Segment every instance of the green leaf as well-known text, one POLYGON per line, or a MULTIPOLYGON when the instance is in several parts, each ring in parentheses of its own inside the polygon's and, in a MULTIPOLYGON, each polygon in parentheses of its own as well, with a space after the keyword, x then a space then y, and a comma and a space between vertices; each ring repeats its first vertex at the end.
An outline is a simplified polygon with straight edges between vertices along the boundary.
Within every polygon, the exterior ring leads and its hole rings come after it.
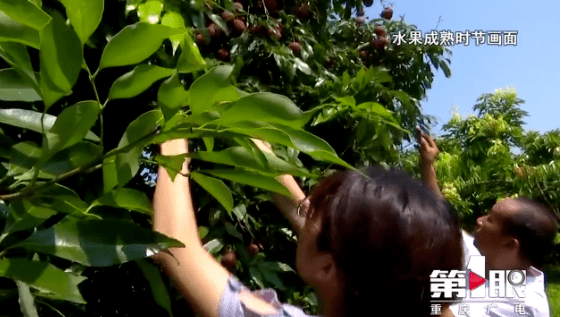
MULTIPOLYGON (((120 149, 126 146, 135 144, 136 142, 149 135, 153 134, 159 123, 162 119, 162 112, 159 110, 152 110, 142 114, 139 117, 129 124, 120 141, 118 145, 117 149, 120 149)), ((140 146, 144 146, 144 144, 139 144, 140 146)))
POLYGON ((225 229, 228 234, 238 239, 242 242, 244 242, 243 237, 243 235, 239 232, 238 231, 235 226, 234 227, 231 223, 225 222, 225 229))
POLYGON ((160 106, 165 120, 168 120, 173 117, 175 113, 179 111, 180 107, 185 106, 186 92, 183 86, 180 81, 177 73, 175 73, 160 85, 157 95, 158 104, 160 106))
MULTIPOLYGON (((28 141, 24 142, 21 142, 12 146, 9 153, 10 163, 8 175, 12 176, 28 172, 32 168, 33 168, 41 156, 41 148, 37 147, 32 141, 28 141)), ((41 173, 40 171, 39 176, 41 178, 50 178, 49 175, 44 175, 47 173, 41 173)))
POLYGON ((30 286, 40 290, 50 292, 54 294, 56 298, 81 304, 87 304, 81 295, 77 285, 87 279, 86 277, 74 275, 75 274, 66 273, 52 264, 46 262, 32 261, 16 258, 0 260, 0 275, 12 278, 26 283, 30 286))
POLYGON ((232 211, 234 202, 232 196, 231 191, 222 181, 205 175, 197 172, 190 172, 191 178, 208 192, 221 203, 221 204, 229 213, 232 211))
POLYGON ((0 10, 0 42, 7 41, 17 42, 23 44, 30 46, 36 49, 40 49, 40 33, 38 30, 20 23, 16 21, 10 17, 0 10))
POLYGON ((47 207, 38 206, 33 204, 27 199, 11 201, 10 205, 9 212, 5 227, 3 232, 0 236, 0 242, 9 234, 16 232, 33 228, 38 226, 58 212, 47 207))
POLYGON ((36 5, 30 1, 24 0, 16 1, 4 0, 0 0, 0 11, 2 11, 9 16, 15 21, 22 24, 33 28, 37 30, 41 30, 51 19, 49 15, 36 5))
POLYGON ((45 206, 57 211, 68 214, 72 214, 76 216, 82 216, 87 209, 88 204, 80 199, 80 198, 75 192, 68 188, 58 184, 55 184, 46 188, 36 191, 30 200, 33 204, 45 206))
POLYGON ((85 43, 91 35, 97 28, 102 19, 104 8, 104 0, 60 0, 66 8, 66 12, 69 19, 74 28, 75 31, 80 39, 81 43, 85 43))
POLYGON ((169 316, 172 317, 172 310, 170 297, 168 289, 164 283, 159 269, 154 265, 150 263, 145 260, 140 260, 136 262, 143 275, 148 282, 154 299, 156 303, 167 311, 169 316))
POLYGON ((444 60, 440 60, 439 63, 440 67, 443 71, 446 78, 450 78, 451 76, 451 71, 449 67, 445 61, 444 60))
POLYGON ((140 142, 140 140, 153 134, 160 121, 162 118, 162 112, 159 110, 152 110, 143 114, 133 121, 127 128, 118 145, 118 150, 130 146, 130 149, 126 152, 117 154, 115 162, 118 182, 117 186, 121 187, 124 185, 136 175, 139 169, 139 160, 141 152, 146 143, 147 142, 140 142))
POLYGON ((126 221, 112 219, 98 220, 80 220, 71 217, 67 217, 48 229, 34 233, 28 238, 18 243, 10 248, 24 248, 30 251, 52 255, 88 266, 105 267, 145 258, 156 254, 162 250, 172 247, 186 247, 180 242, 161 234, 126 221))
POLYGON ((209 162, 234 166, 249 169, 253 169, 267 175, 273 176, 281 174, 290 174, 298 176, 311 176, 305 169, 299 168, 269 153, 264 153, 268 163, 273 169, 261 167, 255 156, 242 147, 232 147, 221 151, 211 152, 195 152, 187 154, 188 157, 209 162))
POLYGON ((382 67, 377 67, 375 68, 370 68, 368 71, 369 74, 372 74, 373 78, 374 81, 381 84, 384 83, 391 82, 392 78, 386 70, 382 67))
POLYGON ((170 177, 173 182, 176 176, 182 170, 182 166, 186 160, 184 154, 180 155, 172 156, 168 156, 156 155, 155 161, 166 170, 170 177))
POLYGON ((214 145, 214 138, 204 137, 203 140, 205 145, 206 151, 213 151, 214 145))
POLYGON ((76 82, 82 65, 82 45, 77 35, 73 30, 66 26, 62 17, 58 14, 54 14, 53 19, 41 30, 40 61, 41 89, 43 100, 47 109, 62 97, 69 93, 76 82))
POLYGON ((178 61, 177 68, 179 73, 189 73, 198 71, 203 69, 207 66, 200 52, 198 46, 194 42, 191 37, 189 33, 185 33, 183 39, 182 52, 180 56, 178 61))
POLYGON ((229 77, 233 69, 233 66, 222 65, 215 67, 192 83, 187 93, 188 99, 188 103, 193 114, 200 114, 206 111, 211 110, 213 105, 220 101, 233 101, 238 100, 240 96, 235 88, 230 85, 229 77))
MULTIPOLYGON (((0 109, 0 123, 6 124, 41 133, 42 132, 41 125, 41 121, 42 113, 34 111, 21 109, 0 109)), ((49 114, 45 114, 43 120, 45 132, 49 132, 54 125, 58 117, 49 114)), ((85 137, 88 140, 99 142, 100 138, 90 131, 89 130, 85 137)))
POLYGON ((103 191, 105 194, 117 186, 119 182, 118 183, 117 169, 115 161, 117 156, 111 156, 104 159, 102 164, 103 182, 103 191))
POLYGON ((208 14, 209 18, 228 36, 230 32, 229 33, 229 29, 225 21, 219 16, 215 14, 208 14))
POLYGON ((214 254, 218 253, 223 247, 224 246, 222 242, 221 241, 217 239, 214 239, 208 242, 203 246, 209 253, 214 254))
POLYGON ((251 118, 256 121, 261 121, 279 123, 295 128, 301 128, 311 119, 312 113, 304 113, 288 98, 284 96, 267 92, 251 94, 234 102, 221 113, 221 123, 227 125, 241 121, 245 121, 251 118))
POLYGON ((307 64, 304 62, 299 58, 295 58, 295 63, 300 71, 307 75, 312 75, 312 71, 308 64, 307 64))
POLYGON ((354 168, 340 159, 329 144, 325 141, 306 131, 300 130, 274 123, 269 124, 249 121, 243 122, 241 121, 230 127, 231 131, 248 135, 252 137, 261 139, 273 144, 280 144, 289 147, 295 148, 315 158, 324 160, 349 168, 354 168))
POLYGON ((279 278, 276 271, 272 270, 269 270, 267 266, 263 266, 263 264, 258 262, 258 266, 262 275, 268 282, 272 283, 275 287, 280 289, 281 290, 285 290, 285 288, 283 284, 279 278))
POLYGON ((151 24, 144 22, 140 22, 125 27, 111 39, 104 49, 98 70, 109 67, 130 65, 139 63, 146 59, 156 51, 161 45, 163 40, 173 35, 185 32, 185 29, 175 29, 159 24, 151 24))
POLYGON ((174 73, 174 69, 163 68, 155 65, 141 64, 131 71, 118 78, 112 85, 108 94, 108 100, 131 98, 138 95, 150 87, 155 82, 165 77, 170 76, 174 73))
POLYGON ((263 277, 261 273, 256 267, 252 266, 250 266, 249 269, 249 273, 252 280, 261 288, 265 288, 264 282, 263 281, 263 277))
POLYGON ((234 208, 233 207, 233 212, 239 221, 244 221, 247 213, 246 208, 244 204, 240 204, 242 205, 239 205, 234 208))
POLYGON ((9 101, 15 101, 32 102, 41 100, 41 97, 29 83, 23 78, 18 73, 15 69, 9 68, 11 69, 4 69, 0 70, 0 100, 9 101))
POLYGON ((241 169, 215 169, 211 170, 200 170, 200 172, 208 174, 217 177, 226 179, 231 181, 253 186, 282 194, 290 197, 291 195, 288 189, 276 180, 275 178, 262 175, 255 172, 248 171, 241 169))
POLYGON ((358 109, 365 109, 372 113, 376 114, 376 115, 395 120, 394 119, 392 115, 391 111, 390 111, 380 104, 376 102, 365 102, 357 106, 358 109))
POLYGON ((36 76, 36 74, 33 70, 30 57, 26 47, 23 44, 14 42, 0 42, 0 55, 7 63, 13 67, 16 72, 34 88, 38 94, 40 90, 36 76))
POLYGON ((155 24, 159 22, 162 11, 164 6, 162 2, 157 0, 152 0, 144 3, 138 6, 137 11, 138 16, 140 21, 146 22, 151 24, 155 24))
POLYGON ((83 101, 69 107, 65 108, 57 118, 52 128, 46 133, 47 145, 42 157, 42 162, 44 162, 53 154, 77 143, 83 139, 97 120, 100 106, 96 101, 83 101))
POLYGON ((34 301, 34 297, 31 293, 29 286, 25 283, 18 280, 15 280, 16 285, 18 290, 19 296, 18 303, 19 301, 21 312, 22 310, 23 317, 39 317, 34 301))
POLYGON ((92 203, 89 208, 90 209, 97 206, 109 206, 118 208, 122 208, 139 212, 146 214, 152 214, 153 209, 150 201, 144 192, 132 189, 126 188, 120 188, 122 189, 117 189, 105 194, 93 202, 92 203))
MULTIPOLYGON (((172 11, 165 13, 161 20, 161 24, 170 27, 174 29, 178 29, 185 28, 185 23, 183 17, 179 14, 175 12, 172 11)), ((177 35, 173 35, 169 37, 170 40, 173 46, 173 50, 174 54, 184 37, 184 35, 178 34, 177 35)))
POLYGON ((199 226, 198 229, 198 237, 201 239, 205 238, 208 234, 209 232, 209 228, 204 226, 199 226))
POLYGON ((46 163, 45 163, 38 167, 43 171, 54 176, 57 176, 70 171, 81 166, 89 164, 98 159, 102 152, 102 148, 89 142, 80 142, 59 152, 49 159, 46 163))

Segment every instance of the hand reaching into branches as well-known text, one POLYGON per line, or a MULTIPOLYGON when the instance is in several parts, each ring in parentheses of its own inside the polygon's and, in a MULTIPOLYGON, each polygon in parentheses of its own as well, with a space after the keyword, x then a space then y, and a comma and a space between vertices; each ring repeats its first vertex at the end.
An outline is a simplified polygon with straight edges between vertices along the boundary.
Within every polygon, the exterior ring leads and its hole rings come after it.
POLYGON ((418 128, 418 137, 420 156, 420 164, 419 164, 422 181, 425 185, 435 193, 441 197, 443 197, 440 189, 438 185, 436 173, 434 168, 433 163, 439 151, 438 147, 436 143, 429 135, 425 134, 418 128))
POLYGON ((439 149, 434 139, 432 139, 428 134, 423 134, 421 130, 418 130, 418 139, 420 155, 420 159, 423 164, 432 164, 436 158, 439 152, 439 149))

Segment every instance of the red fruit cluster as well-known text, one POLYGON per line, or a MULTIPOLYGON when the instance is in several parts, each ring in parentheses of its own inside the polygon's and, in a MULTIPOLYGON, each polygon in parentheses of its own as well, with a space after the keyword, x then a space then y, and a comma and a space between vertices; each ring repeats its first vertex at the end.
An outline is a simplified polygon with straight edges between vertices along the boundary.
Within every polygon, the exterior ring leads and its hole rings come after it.
POLYGON ((247 251, 250 257, 255 257, 260 250, 259 246, 257 244, 253 243, 252 243, 247 247, 247 251))
POLYGON ((389 44, 389 40, 386 35, 387 35, 385 29, 381 26, 377 26, 374 31, 376 35, 371 41, 372 46, 376 49, 379 50, 384 50, 387 45, 389 44))
POLYGON ((235 252, 231 250, 228 250, 223 256, 221 260, 221 265, 227 269, 229 270, 233 269, 236 265, 236 263, 237 257, 235 252))
POLYGON ((376 36, 378 37, 374 37, 371 41, 372 46, 376 49, 379 50, 384 50, 387 45, 389 44, 389 40, 385 37, 380 37, 376 36))
MULTIPOLYGON (((203 34, 196 34, 196 41, 199 47, 202 52, 216 52, 216 58, 226 62, 230 62, 230 54, 229 49, 226 45, 229 39, 221 28, 215 23, 209 20, 206 31, 208 38, 203 34)), ((236 36, 239 36, 244 33, 247 27, 246 22, 246 18, 244 15, 244 6, 239 2, 234 2, 231 10, 224 10, 221 12, 221 17, 227 24, 230 32, 236 36)))
POLYGON ((355 18, 357 26, 363 25, 365 21, 365 18, 362 16, 357 17, 355 18))
POLYGON ((301 44, 298 42, 293 42, 289 44, 289 48, 293 51, 294 54, 296 54, 300 53, 301 49, 301 44))
POLYGON ((388 20, 390 20, 392 18, 393 14, 393 9, 391 7, 387 7, 383 12, 382 10, 381 17, 388 20))
POLYGON ((300 4, 296 11, 296 16, 302 21, 307 21, 310 16, 310 8, 309 4, 305 3, 301 3, 303 4, 300 4))
MULTIPOLYGON (((277 17, 278 9, 278 4, 277 0, 263 0, 265 5, 269 15, 271 15, 275 17, 277 17)), ((262 0, 258 0, 258 1, 262 1, 262 0)))

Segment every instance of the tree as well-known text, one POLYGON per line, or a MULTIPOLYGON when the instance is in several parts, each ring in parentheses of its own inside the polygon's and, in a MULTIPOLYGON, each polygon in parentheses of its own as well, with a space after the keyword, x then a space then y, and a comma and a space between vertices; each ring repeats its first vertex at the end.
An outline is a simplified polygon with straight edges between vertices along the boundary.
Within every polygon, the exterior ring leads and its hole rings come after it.
POLYGON ((352 11, 360 13, 363 8, 361 1, 313 1, 306 3, 268 2, 234 4, 229 1, 75 1, 33 0, 17 2, 0 0, 0 215, 0 284, 7 313, 21 310, 27 315, 71 314, 104 316, 148 313, 186 314, 187 310, 155 266, 144 258, 179 243, 149 230, 154 167, 160 163, 174 176, 183 157, 161 157, 153 146, 170 138, 187 137, 192 141, 192 174, 201 235, 207 249, 220 260, 225 249, 234 249, 239 257, 233 269, 239 278, 252 287, 277 287, 281 300, 316 311, 316 298, 293 271, 295 236, 267 197, 268 191, 287 193, 274 176, 289 173, 306 181, 304 188, 312 187, 323 173, 336 166, 351 168, 376 162, 397 162, 401 140, 412 137, 412 130, 423 117, 419 103, 433 82, 432 65, 449 75, 447 49, 440 46, 393 45, 387 35, 416 28, 401 21, 375 18, 366 24, 351 18, 352 11), (276 145, 275 156, 263 155, 249 139, 257 136, 276 145), (258 246, 258 253, 248 251, 249 243, 258 246), (252 28, 266 30, 267 35, 254 33, 252 28), (147 303, 140 308, 135 301, 147 303))
MULTIPOLYGON (((524 119, 528 114, 519 107, 524 101, 518 98, 516 91, 512 87, 485 94, 479 97, 473 110, 479 113, 463 118, 456 112, 443 128, 445 133, 436 139, 437 143, 441 150, 436 160, 435 167, 439 183, 443 194, 461 217, 464 226, 468 231, 473 229, 476 218, 487 212, 497 200, 508 197, 525 196, 543 203, 553 211, 555 217, 559 220, 560 208, 560 161, 559 157, 560 133, 559 128, 542 134, 536 131, 523 131, 524 119)), ((418 166, 418 152, 412 149, 404 153, 401 165, 416 175, 418 166)), ((558 244, 551 261, 558 261, 558 244)))

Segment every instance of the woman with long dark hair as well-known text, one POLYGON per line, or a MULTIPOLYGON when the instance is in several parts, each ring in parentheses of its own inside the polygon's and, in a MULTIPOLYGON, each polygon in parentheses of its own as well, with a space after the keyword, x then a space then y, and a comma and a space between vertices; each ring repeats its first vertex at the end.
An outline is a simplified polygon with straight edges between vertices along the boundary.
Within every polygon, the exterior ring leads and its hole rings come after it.
MULTIPOLYGON (((371 166, 360 173, 353 171, 338 171, 319 183, 307 198, 291 176, 283 176, 278 179, 294 194, 291 198, 276 195, 275 199, 282 212, 290 221, 298 236, 296 265, 298 274, 305 282, 314 287, 319 298, 321 315, 329 317, 342 316, 427 316, 431 315, 430 275, 435 270, 453 270, 462 268, 462 249, 461 234, 455 217, 447 204, 423 185, 402 171, 371 166)), ((270 291, 251 292, 215 260, 203 247, 198 236, 188 179, 179 174, 173 182, 161 166, 154 199, 154 230, 184 242, 185 248, 172 248, 170 254, 162 253, 156 257, 194 309, 206 316, 307 316, 298 307, 279 303, 274 293, 270 291)), ((187 142, 183 140, 167 141, 161 148, 163 155, 177 155, 187 152, 187 142)), ((267 147, 258 140, 258 145, 267 152, 267 147)), ((188 173, 187 163, 183 165, 183 174, 188 173)))

